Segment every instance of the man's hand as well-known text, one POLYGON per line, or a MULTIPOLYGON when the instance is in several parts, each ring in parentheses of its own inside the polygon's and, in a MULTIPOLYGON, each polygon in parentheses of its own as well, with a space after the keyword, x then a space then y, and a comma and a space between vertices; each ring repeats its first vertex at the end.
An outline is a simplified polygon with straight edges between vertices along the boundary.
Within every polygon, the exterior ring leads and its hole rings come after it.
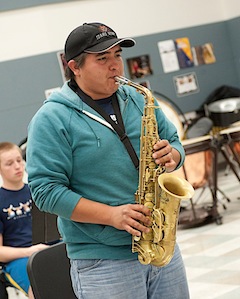
POLYGON ((126 204, 128 205, 123 205, 115 207, 112 207, 111 225, 120 230, 125 230, 129 233, 135 236, 140 236, 142 231, 143 232, 148 233, 150 228, 146 227, 151 224, 150 215, 151 214, 149 209, 143 205, 137 204, 126 204))
POLYGON ((160 165, 164 165, 166 167, 166 171, 169 172, 174 171, 177 166, 180 160, 180 156, 179 152, 175 149, 169 144, 168 140, 160 140, 154 145, 153 149, 156 151, 153 153, 153 157, 155 160, 156 164, 160 165))

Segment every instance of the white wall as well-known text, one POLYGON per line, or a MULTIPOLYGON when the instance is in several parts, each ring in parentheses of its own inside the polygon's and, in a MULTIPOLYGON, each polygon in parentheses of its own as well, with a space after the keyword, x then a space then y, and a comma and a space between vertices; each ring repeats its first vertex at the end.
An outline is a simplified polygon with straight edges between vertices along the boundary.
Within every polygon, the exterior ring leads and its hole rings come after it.
POLYGON ((4 12, 0 13, 0 62, 40 54, 61 50, 63 48, 65 40, 70 31, 84 22, 90 22, 99 21, 105 23, 111 27, 117 32, 119 36, 138 36, 167 31, 176 29, 189 27, 226 20, 240 15, 240 1, 238 0, 173 0, 108 0, 82 0, 60 4, 48 5, 25 9, 4 12))
POLYGON ((231 19, 240 16, 240 1, 238 0, 219 0, 222 2, 222 6, 223 16, 225 20, 231 19))

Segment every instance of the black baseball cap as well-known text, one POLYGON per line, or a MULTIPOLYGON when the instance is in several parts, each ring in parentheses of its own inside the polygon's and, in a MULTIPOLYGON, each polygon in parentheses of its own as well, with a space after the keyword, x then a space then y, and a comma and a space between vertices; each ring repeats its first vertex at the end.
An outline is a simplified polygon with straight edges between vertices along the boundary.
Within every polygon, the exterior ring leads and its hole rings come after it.
POLYGON ((119 44, 122 47, 131 47, 135 45, 135 41, 131 38, 118 38, 116 33, 109 27, 101 23, 84 23, 84 24, 76 28, 71 32, 67 38, 65 45, 65 57, 67 62, 79 55, 83 52, 92 53, 100 53, 105 51, 119 44))

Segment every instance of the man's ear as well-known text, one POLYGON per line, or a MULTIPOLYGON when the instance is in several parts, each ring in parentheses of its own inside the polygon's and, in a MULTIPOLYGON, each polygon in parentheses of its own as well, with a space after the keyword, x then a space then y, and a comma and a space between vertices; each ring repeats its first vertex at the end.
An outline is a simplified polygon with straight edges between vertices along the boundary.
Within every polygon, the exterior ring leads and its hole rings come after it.
POLYGON ((79 75, 80 70, 78 66, 77 65, 76 61, 75 60, 71 60, 68 62, 68 66, 74 74, 75 76, 79 75))

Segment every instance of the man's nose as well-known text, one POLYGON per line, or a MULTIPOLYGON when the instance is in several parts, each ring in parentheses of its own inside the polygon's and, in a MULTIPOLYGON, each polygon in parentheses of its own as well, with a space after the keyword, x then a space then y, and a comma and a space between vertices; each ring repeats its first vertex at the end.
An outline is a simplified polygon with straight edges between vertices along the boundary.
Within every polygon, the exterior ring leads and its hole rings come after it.
POLYGON ((115 70, 113 69, 118 69, 120 64, 118 59, 114 58, 113 57, 110 61, 110 69, 115 70))

